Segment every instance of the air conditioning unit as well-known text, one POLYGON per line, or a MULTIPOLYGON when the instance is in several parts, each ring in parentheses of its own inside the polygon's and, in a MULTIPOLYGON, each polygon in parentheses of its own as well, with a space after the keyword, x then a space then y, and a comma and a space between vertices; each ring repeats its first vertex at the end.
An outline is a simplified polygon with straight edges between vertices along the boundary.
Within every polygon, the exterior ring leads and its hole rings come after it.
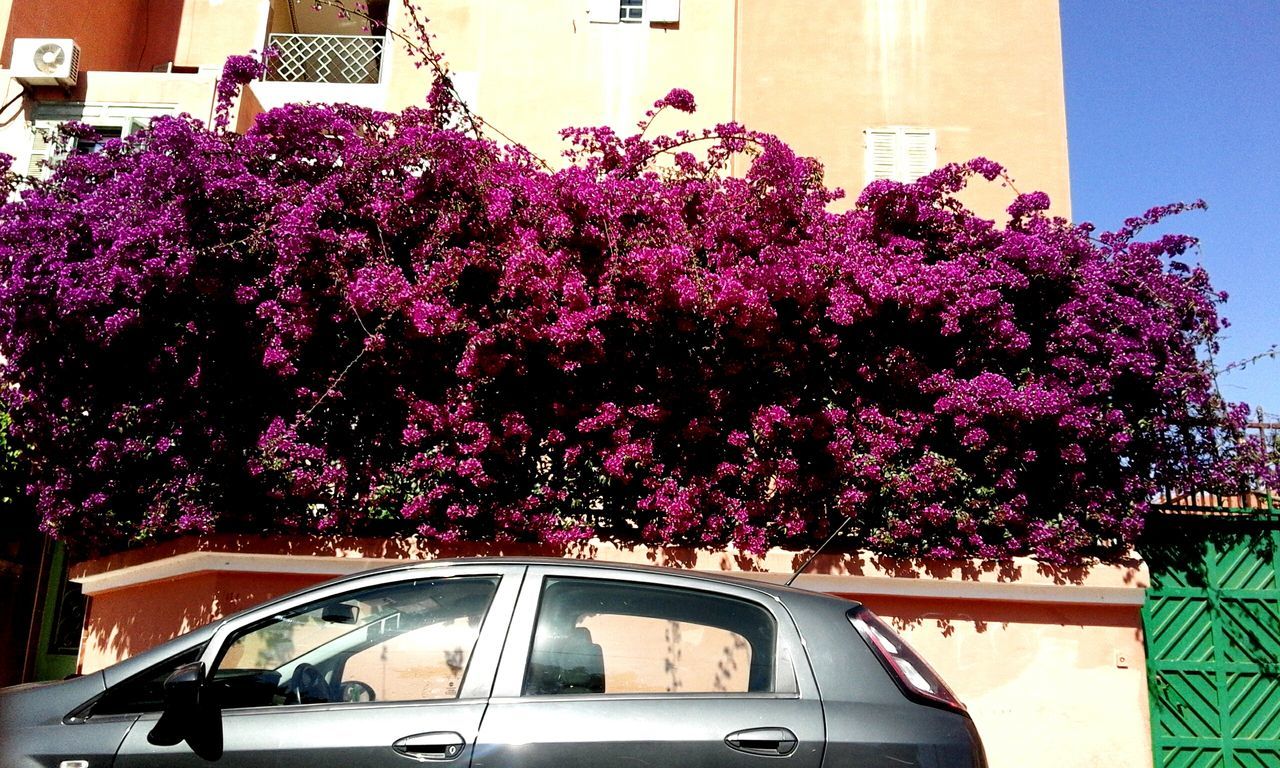
POLYGON ((11 76, 31 86, 46 86, 50 85, 75 86, 78 77, 80 50, 72 39, 28 38, 19 38, 14 40, 11 68, 11 76))

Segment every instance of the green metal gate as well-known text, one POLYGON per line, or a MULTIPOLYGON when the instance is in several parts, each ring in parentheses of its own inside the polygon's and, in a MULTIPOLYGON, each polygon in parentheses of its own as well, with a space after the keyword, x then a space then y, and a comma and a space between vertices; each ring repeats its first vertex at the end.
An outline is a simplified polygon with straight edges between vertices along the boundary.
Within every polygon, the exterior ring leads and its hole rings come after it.
POLYGON ((1201 519, 1191 523, 1183 514, 1180 521, 1164 523, 1177 526, 1181 542, 1163 557, 1149 557, 1153 582, 1143 610, 1148 666, 1154 760, 1156 768, 1274 768, 1280 765, 1280 563, 1280 532, 1273 526, 1255 521, 1245 526, 1201 519))

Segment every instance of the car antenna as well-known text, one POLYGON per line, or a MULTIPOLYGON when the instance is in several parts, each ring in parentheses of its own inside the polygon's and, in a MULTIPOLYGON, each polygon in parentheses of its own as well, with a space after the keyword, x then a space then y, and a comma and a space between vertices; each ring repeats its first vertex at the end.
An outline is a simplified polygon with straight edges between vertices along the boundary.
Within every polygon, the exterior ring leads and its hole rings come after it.
POLYGON ((810 556, 795 572, 788 580, 784 586, 791 586, 798 576, 802 574, 819 554, 852 522, 853 516, 846 516, 845 519, 836 529, 810 556))

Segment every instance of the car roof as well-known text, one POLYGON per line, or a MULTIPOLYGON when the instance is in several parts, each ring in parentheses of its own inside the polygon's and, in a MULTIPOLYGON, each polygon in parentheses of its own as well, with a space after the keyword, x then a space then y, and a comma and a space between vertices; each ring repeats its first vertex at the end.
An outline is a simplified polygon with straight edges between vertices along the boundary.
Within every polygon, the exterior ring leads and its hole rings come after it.
POLYGON ((712 583, 721 583, 750 588, 770 595, 784 602, 788 599, 822 597, 854 605, 856 601, 736 574, 749 572, 712 572, 672 567, 601 560, 591 560, 542 556, 482 556, 476 557, 416 560, 353 574, 346 578, 355 578, 370 574, 400 571, 425 570, 450 566, 489 563, 500 565, 547 566, 669 575, 712 583))

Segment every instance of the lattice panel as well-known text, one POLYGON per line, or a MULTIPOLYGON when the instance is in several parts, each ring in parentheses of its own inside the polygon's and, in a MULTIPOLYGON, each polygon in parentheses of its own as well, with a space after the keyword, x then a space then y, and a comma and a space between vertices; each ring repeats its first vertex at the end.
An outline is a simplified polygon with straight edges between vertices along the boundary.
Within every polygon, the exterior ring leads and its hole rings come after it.
POLYGON ((1196 746, 1176 745, 1161 749, 1157 755, 1157 765, 1163 768, 1225 768, 1225 757, 1220 748, 1196 746))
POLYGON ((1230 734, 1234 739, 1262 742, 1271 742, 1276 749, 1280 749, 1280 679, 1273 675, 1248 672, 1227 673, 1226 685, 1227 699, 1227 718, 1230 734))
POLYGON ((277 54, 269 60, 267 79, 277 81, 331 83, 378 83, 380 78, 380 65, 385 39, 380 36, 270 34, 269 47, 277 54))
POLYGON ((1267 748, 1237 748, 1233 750, 1233 755, 1237 768, 1274 768, 1280 765, 1280 747, 1267 748))
POLYGON ((1219 554, 1215 548, 1211 572, 1213 576, 1214 585, 1221 589, 1240 590, 1268 590, 1276 588, 1276 573, 1272 561, 1273 553, 1265 550, 1257 551, 1251 546, 1239 545, 1219 554))
POLYGON ((1172 563, 1163 573, 1154 573, 1143 615, 1151 680, 1152 731, 1156 768, 1275 768, 1280 765, 1280 588, 1280 533, 1264 530, 1235 538, 1233 542, 1213 541, 1204 548, 1201 561, 1172 563), (1199 572, 1204 580, 1190 577, 1199 572))
POLYGON ((1216 606, 1216 618, 1221 628, 1222 643, 1218 650, 1218 657, 1225 662, 1253 664, 1274 667, 1274 672, 1280 672, 1280 600, 1275 592, 1264 592, 1255 597, 1222 597, 1216 606))
POLYGON ((1217 684, 1214 672, 1199 670, 1164 670, 1159 673, 1155 694, 1155 705, 1159 708, 1156 735, 1177 738, 1216 738, 1220 736, 1220 717, 1218 711, 1218 693, 1217 684))
POLYGON ((1178 595, 1166 597, 1150 606, 1147 636, 1152 655, 1166 661, 1189 661, 1210 662, 1214 656, 1212 629, 1209 606, 1203 597, 1178 595))

